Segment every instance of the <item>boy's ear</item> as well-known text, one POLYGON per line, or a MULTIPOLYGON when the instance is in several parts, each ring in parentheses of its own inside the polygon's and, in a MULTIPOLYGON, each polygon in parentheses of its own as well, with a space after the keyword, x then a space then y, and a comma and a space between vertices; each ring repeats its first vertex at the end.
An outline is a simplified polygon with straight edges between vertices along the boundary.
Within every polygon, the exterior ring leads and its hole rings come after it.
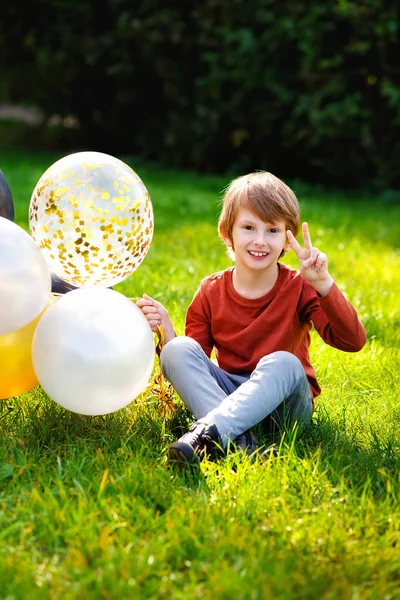
POLYGON ((232 247, 232 242, 225 232, 222 230, 221 229, 220 234, 222 239, 224 243, 228 248, 231 247, 232 247))
POLYGON ((232 242, 229 237, 225 236, 222 237, 223 241, 228 248, 231 248, 232 246, 232 242))

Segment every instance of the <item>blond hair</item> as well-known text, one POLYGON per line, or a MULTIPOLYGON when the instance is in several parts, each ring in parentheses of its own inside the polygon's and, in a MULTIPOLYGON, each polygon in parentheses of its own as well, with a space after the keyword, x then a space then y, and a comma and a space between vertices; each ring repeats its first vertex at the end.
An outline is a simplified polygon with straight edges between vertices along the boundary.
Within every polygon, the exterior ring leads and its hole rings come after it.
POLYGON ((299 230, 300 218, 300 208, 296 195, 285 183, 271 173, 264 171, 259 171, 233 179, 225 190, 222 208, 218 223, 218 231, 221 238, 227 237, 232 241, 232 229, 238 213, 242 207, 255 213, 259 218, 265 222, 273 224, 281 220, 285 221, 285 226, 296 236, 299 230))

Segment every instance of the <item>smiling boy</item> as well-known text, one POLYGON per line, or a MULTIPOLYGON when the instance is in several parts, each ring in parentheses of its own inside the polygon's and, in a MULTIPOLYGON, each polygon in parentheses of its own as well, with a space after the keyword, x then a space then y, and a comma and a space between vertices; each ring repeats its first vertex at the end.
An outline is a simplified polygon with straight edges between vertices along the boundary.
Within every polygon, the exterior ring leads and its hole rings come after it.
POLYGON ((165 306, 146 295, 137 301, 154 332, 161 323, 165 334, 165 345, 161 354, 162 371, 197 419, 188 432, 169 447, 169 459, 184 466, 197 463, 218 444, 225 448, 231 441, 251 455, 256 449, 256 440, 250 429, 259 422, 270 430, 272 425, 280 427, 306 424, 310 421, 315 399, 321 391, 309 358, 310 332, 312 325, 326 343, 338 349, 349 352, 359 351, 365 344, 366 334, 354 308, 341 292, 329 273, 327 256, 312 245, 307 223, 302 224, 303 248, 296 240, 300 222, 300 208, 294 192, 278 178, 268 172, 256 172, 233 180, 225 192, 218 227, 219 233, 236 265, 203 279, 187 311, 185 336, 177 336, 165 306), (296 253, 300 267, 298 271, 282 264, 278 260, 291 249, 296 253), (210 358, 213 349, 217 360, 217 365, 210 358))

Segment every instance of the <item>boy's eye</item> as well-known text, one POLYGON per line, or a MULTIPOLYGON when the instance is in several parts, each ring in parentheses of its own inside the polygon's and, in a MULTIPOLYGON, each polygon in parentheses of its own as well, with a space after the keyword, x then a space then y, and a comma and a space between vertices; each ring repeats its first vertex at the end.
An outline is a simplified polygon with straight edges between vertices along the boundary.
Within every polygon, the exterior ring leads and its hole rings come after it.
POLYGON ((270 231, 272 233, 278 233, 279 231, 279 230, 275 228, 271 228, 270 231))
POLYGON ((246 225, 245 224, 244 229, 248 230, 252 230, 253 229, 252 226, 248 225, 246 225))

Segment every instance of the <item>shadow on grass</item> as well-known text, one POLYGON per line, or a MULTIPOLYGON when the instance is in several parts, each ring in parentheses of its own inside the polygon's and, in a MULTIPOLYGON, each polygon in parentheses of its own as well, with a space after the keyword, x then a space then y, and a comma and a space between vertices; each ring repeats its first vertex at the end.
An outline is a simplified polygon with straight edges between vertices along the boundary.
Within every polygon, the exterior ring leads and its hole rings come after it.
MULTIPOLYGON (((164 469, 172 476, 176 476, 181 484, 195 490, 207 490, 207 478, 201 469, 196 468, 183 472, 168 465, 166 452, 169 444, 185 432, 193 420, 185 405, 178 402, 176 412, 170 420, 163 419, 157 411, 157 406, 150 400, 132 404, 127 408, 105 416, 83 416, 64 409, 43 395, 39 387, 27 394, 0 403, 0 430, 2 434, 2 451, 4 463, 26 461, 38 463, 52 456, 63 457, 84 456, 102 454, 102 467, 109 460, 119 462, 122 470, 123 465, 119 458, 123 453, 125 460, 136 460, 148 469, 164 469)), ((274 454, 278 458, 289 454, 301 460, 319 461, 319 469, 325 470, 332 484, 339 486, 342 481, 356 489, 361 489, 368 481, 374 493, 380 495, 385 493, 388 478, 396 477, 400 468, 400 441, 395 434, 384 437, 370 425, 363 425, 363 436, 361 440, 358 432, 346 426, 345 414, 339 422, 334 422, 324 409, 318 408, 314 416, 311 426, 300 435, 297 429, 284 431, 283 435, 264 434, 257 430, 260 443, 266 448, 274 446, 274 454)), ((221 464, 221 472, 233 462, 228 455, 216 461, 221 464)))
POLYGON ((75 446, 95 449, 105 449, 109 452, 118 451, 122 445, 132 453, 144 453, 153 460, 163 461, 162 450, 167 444, 173 441, 184 432, 191 422, 190 413, 180 400, 175 401, 176 410, 170 419, 166 420, 160 414, 157 400, 149 394, 144 393, 126 407, 110 414, 97 416, 83 415, 65 409, 49 398, 39 386, 25 394, 0 402, 0 430, 3 434, 3 440, 16 441, 28 452, 34 453, 37 458, 50 453, 60 454, 75 446))
POLYGON ((374 493, 379 494, 385 493, 387 478, 396 478, 400 468, 400 441, 394 433, 384 438, 371 424, 361 424, 363 428, 362 440, 358 432, 346 426, 345 414, 339 423, 333 421, 325 409, 319 408, 316 412, 311 426, 300 439, 295 440, 296 451, 301 459, 311 457, 318 451, 321 466, 325 469, 333 485, 339 485, 343 479, 354 488, 361 488, 369 482, 374 493))

